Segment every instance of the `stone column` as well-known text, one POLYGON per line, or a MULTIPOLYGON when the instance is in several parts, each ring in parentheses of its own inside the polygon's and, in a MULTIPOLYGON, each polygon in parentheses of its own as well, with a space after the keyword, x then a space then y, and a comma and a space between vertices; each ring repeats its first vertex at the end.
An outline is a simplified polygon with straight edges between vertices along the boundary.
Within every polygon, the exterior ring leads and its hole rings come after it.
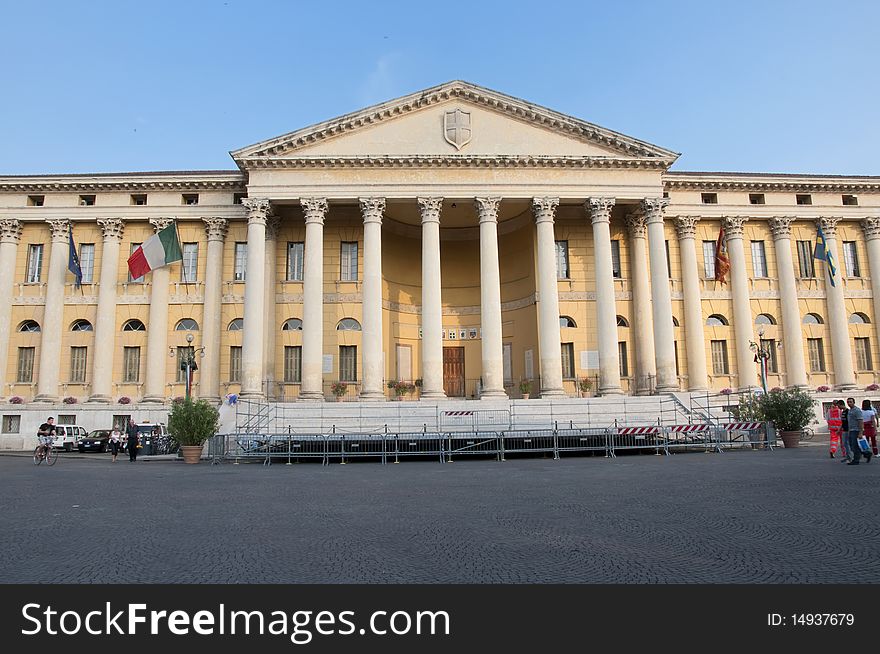
POLYGON ((733 314, 733 321, 739 390, 744 391, 757 385, 757 373, 754 355, 749 346, 754 340, 753 323, 748 282, 748 271, 746 265, 743 240, 743 225, 749 218, 735 216, 727 216, 722 218, 730 261, 730 273, 733 314))
MULTIPOLYGON (((170 271, 169 266, 164 266, 151 271, 151 290, 147 332, 145 385, 142 403, 164 403, 166 396, 165 389, 168 357, 168 308, 170 271)), ((175 219, 168 217, 148 219, 156 233, 169 226, 175 219)))
POLYGON ((306 232, 304 248, 304 255, 302 361, 302 374, 300 399, 305 400, 323 401, 323 375, 322 370, 324 321, 323 314, 323 226, 328 207, 326 198, 302 198, 301 203, 305 217, 306 232))
POLYGON ((267 218, 266 229, 266 242, 264 280, 264 309, 263 378, 266 384, 265 392, 268 400, 275 396, 276 344, 276 334, 279 329, 276 313, 276 290, 278 235, 280 227, 280 219, 276 216, 270 214, 267 218))
POLYGON ((103 242, 101 260, 101 268, 98 291, 98 302, 94 336, 92 384, 92 393, 88 401, 92 403, 109 403, 112 398, 113 361, 116 348, 116 294, 118 279, 118 265, 124 228, 124 220, 117 218, 110 218, 97 221, 103 232, 103 242))
POLYGON ((696 223, 700 218, 691 216, 678 216, 675 221, 680 250, 684 301, 684 314, 688 379, 688 391, 706 391, 708 383, 704 323, 702 312, 701 294, 695 242, 696 223))
POLYGON ((66 219, 46 220, 50 227, 52 236, 42 328, 37 391, 35 402, 53 403, 58 401, 58 389, 61 365, 63 322, 64 296, 64 287, 68 261, 70 222, 66 219))
POLYGON ((783 352, 786 366, 786 380, 788 386, 807 387, 807 381, 803 343, 802 321, 797 293, 791 244, 791 227, 794 217, 777 217, 769 218, 769 224, 774 243, 777 266, 777 272, 782 315, 783 352))
POLYGON ((480 221, 481 308, 482 382, 481 399, 490 399, 507 398, 504 385, 502 327, 498 235, 497 230, 498 210, 501 200, 500 196, 492 198, 476 198, 475 202, 480 221))
POLYGON ((248 209, 247 254, 245 277, 244 317, 242 345, 242 373, 241 398, 264 400, 263 385, 263 372, 265 304, 265 286, 266 224, 271 212, 270 200, 264 198, 244 198, 241 203, 248 209))
MULTIPOLYGON (((876 332, 874 349, 880 348, 880 217, 866 217, 861 222, 865 234, 872 293, 873 321, 876 332)), ((0 356, 0 361, 5 360, 0 356)), ((0 279, 4 279, 1 273, 0 279)), ((0 342, 0 348, 4 347, 0 342)))
POLYGON ((656 368, 653 335, 653 323, 647 253, 646 230, 646 220, 644 212, 636 211, 627 215, 626 220, 630 238, 631 250, 632 312, 634 341, 635 367, 636 376, 634 389, 636 395, 645 395, 651 392, 649 379, 656 376, 656 368))
POLYGON ((443 384, 443 357, 440 242, 439 225, 443 198, 433 197, 431 198, 418 198, 422 224, 422 298, 421 302, 422 326, 422 378, 423 382, 421 399, 441 399, 446 397, 443 384))
POLYGON ((11 323, 12 303, 14 292, 15 269, 17 250, 22 235, 22 221, 15 219, 0 219, 0 393, 5 394, 6 388, 10 337, 13 329, 11 323))
POLYGON ((642 208, 646 216, 650 257, 652 300, 652 310, 654 322, 654 340, 657 372, 656 391, 661 392, 673 392, 679 390, 675 364, 673 322, 670 287, 666 255, 664 222, 663 211, 670 201, 665 198, 647 198, 642 201, 642 208))
POLYGON ((385 400, 383 383, 384 379, 382 293, 382 239, 381 230, 385 204, 385 198, 360 198, 360 204, 364 225, 364 272, 362 314, 362 346, 363 376, 360 399, 371 401, 385 400))
POLYGON ((619 353, 617 335, 617 318, 610 233, 610 218, 615 198, 588 198, 586 205, 592 223, 594 243, 594 260, 596 283, 596 318, 599 358, 599 395, 621 394, 619 353))
POLYGON ((221 335, 225 326, 220 323, 222 300, 222 275, 224 242, 228 226, 227 219, 220 217, 203 218, 207 239, 207 246, 202 327, 202 342, 205 348, 205 355, 201 360, 199 397, 215 403, 220 400, 220 382, 219 365, 221 354, 221 335))
POLYGON ((838 390, 846 390, 855 388, 855 376, 852 351, 850 344, 848 317, 850 312, 846 310, 844 295, 843 276, 840 271, 844 261, 839 257, 836 242, 836 225, 842 219, 838 217, 822 217, 816 223, 821 227, 826 238, 826 246, 839 270, 833 286, 829 280, 830 272, 826 263, 817 263, 827 271, 824 276, 828 319, 830 330, 835 386, 838 390))
POLYGON ((532 207, 536 222, 537 239, 538 297, 538 315, 539 349, 541 377, 541 397, 565 397, 562 383, 561 344, 554 223, 556 210, 559 203, 559 198, 544 197, 533 199, 532 207))

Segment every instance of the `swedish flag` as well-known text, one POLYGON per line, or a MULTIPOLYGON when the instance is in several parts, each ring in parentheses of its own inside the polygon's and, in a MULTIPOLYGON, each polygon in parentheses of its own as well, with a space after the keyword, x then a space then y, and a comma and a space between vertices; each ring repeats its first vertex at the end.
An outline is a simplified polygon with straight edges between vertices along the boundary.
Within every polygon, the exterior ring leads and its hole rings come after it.
POLYGON ((836 286, 835 281, 835 277, 837 273, 837 269, 832 254, 828 248, 826 238, 821 226, 817 225, 817 240, 814 252, 814 259, 824 260, 827 265, 830 282, 832 286, 836 286))

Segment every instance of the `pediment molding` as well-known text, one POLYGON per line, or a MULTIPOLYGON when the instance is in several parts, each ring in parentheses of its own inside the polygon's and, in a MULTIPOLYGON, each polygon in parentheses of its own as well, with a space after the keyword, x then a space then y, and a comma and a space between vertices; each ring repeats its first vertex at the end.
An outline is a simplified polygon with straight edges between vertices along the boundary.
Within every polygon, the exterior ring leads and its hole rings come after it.
POLYGON ((59 176, 55 175, 16 177, 18 176, 0 177, 0 192, 32 193, 75 192, 150 191, 176 190, 185 191, 211 191, 246 192, 246 178, 239 171, 230 171, 230 174, 212 178, 196 173, 195 178, 176 177, 174 173, 163 173, 161 177, 154 178, 148 175, 123 173, 118 175, 87 176, 59 176))
POLYGON ((319 157, 293 157, 285 158, 255 157, 239 160, 247 169, 322 168, 579 168, 631 169, 636 168, 664 169, 669 165, 668 161, 655 158, 638 158, 628 159, 608 157, 521 156, 509 155, 479 156, 450 154, 446 155, 424 155, 369 157, 345 156, 319 157))
POLYGON ((751 174, 747 175, 724 173, 687 173, 667 170, 663 178, 664 190, 692 190, 707 191, 728 190, 758 192, 799 192, 808 193, 819 192, 852 193, 880 192, 880 178, 873 177, 811 176, 760 174, 751 174))

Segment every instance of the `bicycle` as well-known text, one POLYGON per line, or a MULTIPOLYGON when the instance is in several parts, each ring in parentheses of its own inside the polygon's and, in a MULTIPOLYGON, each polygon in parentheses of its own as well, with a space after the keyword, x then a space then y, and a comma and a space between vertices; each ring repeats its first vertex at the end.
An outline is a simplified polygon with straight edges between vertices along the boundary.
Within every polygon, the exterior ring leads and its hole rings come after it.
POLYGON ((36 447, 34 451, 33 458, 34 465, 40 465, 45 460, 48 466, 53 466, 57 461, 58 457, 58 453, 53 450, 51 437, 48 439, 41 439, 41 442, 36 447))

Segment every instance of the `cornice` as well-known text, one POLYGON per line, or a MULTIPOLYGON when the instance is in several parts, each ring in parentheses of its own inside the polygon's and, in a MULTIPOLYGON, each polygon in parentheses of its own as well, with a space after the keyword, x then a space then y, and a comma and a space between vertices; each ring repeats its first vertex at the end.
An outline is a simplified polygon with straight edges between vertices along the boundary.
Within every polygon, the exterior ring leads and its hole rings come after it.
POLYGON ((668 170, 663 176, 664 190, 698 190, 702 191, 727 190, 762 192, 851 192, 855 193, 880 192, 880 177, 814 176, 759 174, 745 176, 741 174, 709 173, 680 173, 668 170))
POLYGON ((229 176, 213 177, 196 176, 190 179, 176 177, 172 174, 151 176, 147 175, 127 174, 100 176, 0 176, 0 192, 21 193, 80 192, 188 190, 246 192, 246 177, 237 171, 231 171, 229 176))
POLYGON ((301 157, 282 158, 250 157, 238 161, 244 169, 329 168, 528 168, 627 169, 665 169, 669 163, 655 158, 635 158, 597 157, 518 155, 467 155, 449 154, 441 155, 363 156, 301 157))

